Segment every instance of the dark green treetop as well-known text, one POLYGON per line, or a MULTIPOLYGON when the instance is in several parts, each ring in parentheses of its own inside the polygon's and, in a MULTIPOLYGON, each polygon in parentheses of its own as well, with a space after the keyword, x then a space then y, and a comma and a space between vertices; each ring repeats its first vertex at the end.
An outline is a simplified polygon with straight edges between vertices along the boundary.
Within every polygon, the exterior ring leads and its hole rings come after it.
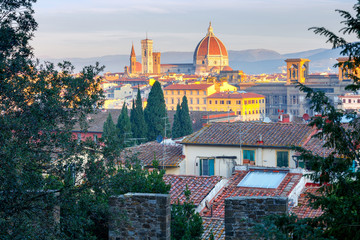
POLYGON ((128 110, 125 101, 124 103, 121 112, 121 113, 118 118, 117 124, 116 126, 118 129, 119 138, 121 142, 124 147, 128 145, 129 143, 129 138, 131 138, 131 124, 130 119, 128 114, 128 110))
MULTIPOLYGON (((157 80, 152 87, 149 95, 147 105, 144 111, 145 120, 147 127, 148 132, 147 137, 149 141, 155 140, 159 135, 164 136, 165 134, 165 126, 168 122, 167 116, 167 112, 163 92, 160 84, 157 80)), ((170 131, 169 127, 167 127, 167 131, 170 131)))
POLYGON ((144 142, 146 141, 147 135, 147 127, 144 116, 144 112, 143 110, 140 89, 138 88, 137 96, 136 98, 136 102, 133 103, 133 110, 131 113, 131 117, 130 117, 133 136, 133 137, 139 139, 137 142, 139 143, 144 142))
POLYGON ((181 106, 181 115, 180 119, 182 126, 182 136, 185 136, 190 134, 193 133, 192 123, 191 120, 189 112, 187 97, 185 96, 183 96, 181 106))

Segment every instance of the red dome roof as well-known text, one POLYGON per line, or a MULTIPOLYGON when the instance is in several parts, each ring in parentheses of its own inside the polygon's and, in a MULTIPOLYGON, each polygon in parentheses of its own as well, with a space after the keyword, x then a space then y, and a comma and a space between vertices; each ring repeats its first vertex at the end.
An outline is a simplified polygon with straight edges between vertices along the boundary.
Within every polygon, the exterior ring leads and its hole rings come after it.
POLYGON ((233 70, 230 66, 226 66, 221 70, 224 71, 233 71, 233 70))
POLYGON ((206 56, 213 55, 217 56, 221 55, 224 56, 228 56, 227 50, 226 49, 223 43, 216 37, 215 37, 210 24, 207 35, 200 41, 195 50, 194 54, 194 58, 201 56, 206 56))

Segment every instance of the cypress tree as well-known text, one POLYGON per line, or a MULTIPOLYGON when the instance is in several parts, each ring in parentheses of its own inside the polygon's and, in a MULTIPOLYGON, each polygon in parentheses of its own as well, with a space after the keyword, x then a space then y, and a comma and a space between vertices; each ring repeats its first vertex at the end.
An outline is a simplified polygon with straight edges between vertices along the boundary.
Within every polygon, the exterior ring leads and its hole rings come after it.
POLYGON ((180 119, 181 125, 181 136, 185 136, 190 134, 194 132, 193 131, 191 119, 190 117, 188 105, 187 98, 188 97, 184 96, 183 97, 181 105, 180 119))
MULTIPOLYGON (((142 106, 142 102, 141 95, 139 87, 138 90, 136 100, 136 104, 133 100, 133 108, 131 112, 131 119, 130 117, 131 123, 132 133, 134 138, 147 138, 147 127, 144 116, 144 112, 142 106)), ((146 139, 141 140, 141 139, 137 142, 144 142, 145 140, 146 139)))
POLYGON ((128 110, 126 105, 124 101, 124 103, 121 112, 121 113, 119 116, 116 127, 118 128, 118 135, 120 140, 124 147, 125 145, 126 147, 126 139, 129 139, 127 138, 132 137, 128 135, 131 134, 131 124, 130 119, 128 115, 128 110))
MULTIPOLYGON (((147 105, 144 111, 144 115, 148 130, 147 138, 150 141, 154 140, 160 135, 164 136, 165 120, 167 125, 168 124, 166 107, 163 92, 160 84, 157 80, 153 85, 149 94, 148 101, 147 105)), ((167 132, 169 129, 167 127, 167 132)))
POLYGON ((180 120, 181 114, 181 108, 180 104, 177 104, 177 107, 176 112, 174 116, 174 119, 172 129, 172 136, 173 138, 177 138, 182 136, 182 132, 181 119, 180 120))

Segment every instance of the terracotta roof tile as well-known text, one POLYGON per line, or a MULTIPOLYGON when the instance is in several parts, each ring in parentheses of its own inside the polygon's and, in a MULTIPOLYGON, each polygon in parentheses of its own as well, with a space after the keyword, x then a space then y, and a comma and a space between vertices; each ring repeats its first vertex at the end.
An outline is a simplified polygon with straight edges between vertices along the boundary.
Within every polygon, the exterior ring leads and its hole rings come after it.
POLYGON ((201 213, 202 216, 211 217, 211 216, 224 218, 225 204, 225 199, 230 197, 243 196, 280 196, 285 197, 289 195, 294 188, 299 182, 302 176, 301 174, 287 173, 285 177, 282 181, 277 188, 273 189, 269 188, 261 188, 239 187, 237 186, 249 171, 236 171, 233 175, 228 184, 228 185, 223 188, 217 196, 210 201, 210 205, 212 206, 212 214, 210 210, 205 208, 201 213))
POLYGON ((190 135, 183 140, 181 144, 218 145, 240 145, 240 130, 241 132, 241 141, 243 146, 265 146, 263 147, 275 146, 279 147, 302 146, 309 140, 309 138, 314 132, 312 128, 305 124, 283 123, 268 123, 246 122, 235 122, 231 123, 213 123, 206 126, 200 130, 190 135), (263 143, 258 143, 261 135, 263 143))
POLYGON ((215 93, 207 97, 208 98, 224 98, 235 99, 252 98, 265 98, 265 96, 263 95, 258 94, 254 93, 246 93, 232 92, 234 93, 228 92, 218 92, 220 93, 215 93))
POLYGON ((203 217, 203 222, 204 232, 201 238, 202 239, 206 239, 206 240, 210 238, 210 234, 212 230, 215 239, 218 240, 224 240, 225 238, 225 226, 224 219, 220 218, 213 218, 203 217))
POLYGON ((174 167, 178 166, 183 159, 182 154, 182 147, 180 144, 168 145, 164 145, 154 141, 137 146, 128 148, 123 151, 120 156, 121 161, 125 160, 126 157, 130 157, 136 155, 141 162, 146 166, 151 166, 155 156, 161 166, 162 165, 169 167, 174 167), (165 155, 165 162, 163 160, 165 155))
POLYGON ((307 195, 310 194, 317 195, 321 194, 317 191, 319 190, 320 186, 316 184, 311 184, 307 183, 305 187, 298 200, 298 204, 297 206, 292 208, 290 212, 295 213, 298 217, 303 218, 312 218, 316 217, 321 216, 323 212, 320 208, 318 209, 314 209, 308 205, 309 201, 307 195))
POLYGON ((200 176, 178 175, 172 175, 168 174, 164 176, 164 180, 167 184, 171 184, 170 195, 171 193, 171 204, 176 204, 178 200, 182 204, 186 199, 184 193, 187 185, 191 193, 190 197, 190 201, 196 206, 200 204, 203 200, 211 191, 215 186, 223 178, 220 176, 200 176))
POLYGON ((214 84, 173 84, 164 88, 164 90, 205 90, 214 84))

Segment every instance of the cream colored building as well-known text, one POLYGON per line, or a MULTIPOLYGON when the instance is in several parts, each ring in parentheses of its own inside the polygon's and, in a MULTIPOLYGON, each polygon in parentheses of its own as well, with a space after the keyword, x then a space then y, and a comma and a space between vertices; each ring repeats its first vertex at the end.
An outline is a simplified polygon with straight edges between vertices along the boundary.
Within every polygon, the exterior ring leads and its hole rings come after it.
POLYGON ((185 164, 186 174, 191 175, 218 175, 226 177, 231 177, 235 165, 250 165, 268 167, 282 167, 297 168, 297 163, 293 160, 296 155, 291 146, 305 146, 309 141, 314 132, 312 128, 305 124, 273 123, 236 122, 232 123, 215 123, 207 125, 202 129, 188 136, 182 141, 185 158, 185 164))

